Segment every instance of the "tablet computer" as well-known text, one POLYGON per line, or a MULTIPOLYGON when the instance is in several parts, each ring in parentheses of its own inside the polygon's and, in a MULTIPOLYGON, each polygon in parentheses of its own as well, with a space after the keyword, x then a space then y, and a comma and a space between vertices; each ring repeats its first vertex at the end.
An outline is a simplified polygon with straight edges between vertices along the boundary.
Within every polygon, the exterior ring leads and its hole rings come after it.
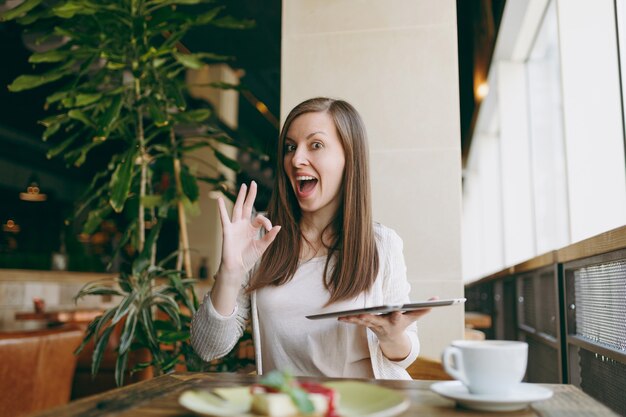
POLYGON ((361 314, 387 314, 396 311, 403 311, 403 312, 423 309, 437 307, 447 306, 464 303, 467 299, 463 298, 455 298, 453 299, 444 299, 428 301, 415 302, 393 305, 383 305, 358 309, 338 311, 305 316, 308 319, 314 320, 319 319, 333 318, 361 314))

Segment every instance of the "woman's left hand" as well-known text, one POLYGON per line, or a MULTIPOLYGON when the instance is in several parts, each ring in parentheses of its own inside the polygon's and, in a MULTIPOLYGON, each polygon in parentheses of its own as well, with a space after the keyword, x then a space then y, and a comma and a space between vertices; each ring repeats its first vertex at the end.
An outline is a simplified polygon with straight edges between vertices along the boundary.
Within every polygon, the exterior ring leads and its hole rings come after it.
MULTIPOLYGON (((404 331, 413 323, 425 315, 429 313, 431 309, 422 309, 403 313, 399 311, 381 315, 366 314, 362 314, 351 316, 340 317, 339 321, 363 326, 368 328, 374 332, 378 338, 383 353, 388 359, 396 361, 402 360, 408 356, 411 350, 411 343, 404 331)), ((428 300, 435 300, 439 297, 433 297, 428 300)))

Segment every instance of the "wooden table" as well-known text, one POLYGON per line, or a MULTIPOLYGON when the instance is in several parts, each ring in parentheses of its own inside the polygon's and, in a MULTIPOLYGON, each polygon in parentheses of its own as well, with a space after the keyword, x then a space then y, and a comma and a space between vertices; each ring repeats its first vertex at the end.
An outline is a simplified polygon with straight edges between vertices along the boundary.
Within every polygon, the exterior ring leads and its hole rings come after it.
MULTIPOLYGON (((199 373, 175 373, 144 381, 73 402, 67 405, 36 415, 40 417, 48 416, 85 417, 112 416, 155 417, 189 417, 194 415, 179 405, 177 401, 180 393, 188 389, 224 387, 228 386, 249 385, 258 380, 256 376, 237 374, 199 373)), ((411 400, 410 408, 401 416, 438 417, 500 415, 511 417, 574 417, 578 416, 593 417, 618 417, 616 414, 572 385, 548 385, 555 393, 551 399, 533 404, 532 408, 522 411, 502 413, 487 413, 456 408, 455 403, 441 397, 428 389, 434 381, 415 381, 371 381, 374 383, 403 391, 411 400)))
POLYGON ((469 328, 476 329, 487 329, 491 328, 492 324, 492 319, 490 315, 482 313, 476 312, 465 312, 465 326, 469 328))

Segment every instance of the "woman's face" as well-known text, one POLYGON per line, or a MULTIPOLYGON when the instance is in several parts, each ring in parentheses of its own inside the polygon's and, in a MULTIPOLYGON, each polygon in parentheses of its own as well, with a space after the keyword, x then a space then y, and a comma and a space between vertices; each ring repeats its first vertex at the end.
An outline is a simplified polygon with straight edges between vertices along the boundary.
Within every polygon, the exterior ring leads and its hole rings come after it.
POLYGON ((336 212, 340 203, 342 182, 345 164, 345 153, 334 123, 329 114, 325 112, 304 113, 294 119, 289 127, 285 140, 284 159, 284 168, 303 213, 312 213, 324 214, 331 218, 336 212))

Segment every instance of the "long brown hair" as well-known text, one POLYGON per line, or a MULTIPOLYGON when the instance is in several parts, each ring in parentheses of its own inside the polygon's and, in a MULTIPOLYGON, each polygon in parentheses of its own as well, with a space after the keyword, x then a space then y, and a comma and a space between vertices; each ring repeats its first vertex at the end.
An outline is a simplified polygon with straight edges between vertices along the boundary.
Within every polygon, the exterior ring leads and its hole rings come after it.
POLYGON ((328 254, 324 271, 324 283, 331 295, 327 305, 337 301, 351 299, 370 289, 374 282, 379 268, 379 261, 374 234, 371 207, 367 137, 363 121, 354 107, 345 101, 326 98, 313 98, 300 103, 288 115, 279 136, 277 164, 277 176, 268 209, 268 216, 273 224, 282 226, 281 231, 262 257, 259 268, 251 280, 248 292, 270 285, 279 286, 291 280, 297 270, 303 237, 300 228, 301 211, 294 192, 284 170, 285 139, 291 123, 302 114, 314 112, 326 112, 333 120, 345 153, 345 161, 340 204, 336 214, 322 234, 330 228, 331 241, 327 246, 328 254), (335 265, 330 268, 330 260, 335 257, 335 265))

